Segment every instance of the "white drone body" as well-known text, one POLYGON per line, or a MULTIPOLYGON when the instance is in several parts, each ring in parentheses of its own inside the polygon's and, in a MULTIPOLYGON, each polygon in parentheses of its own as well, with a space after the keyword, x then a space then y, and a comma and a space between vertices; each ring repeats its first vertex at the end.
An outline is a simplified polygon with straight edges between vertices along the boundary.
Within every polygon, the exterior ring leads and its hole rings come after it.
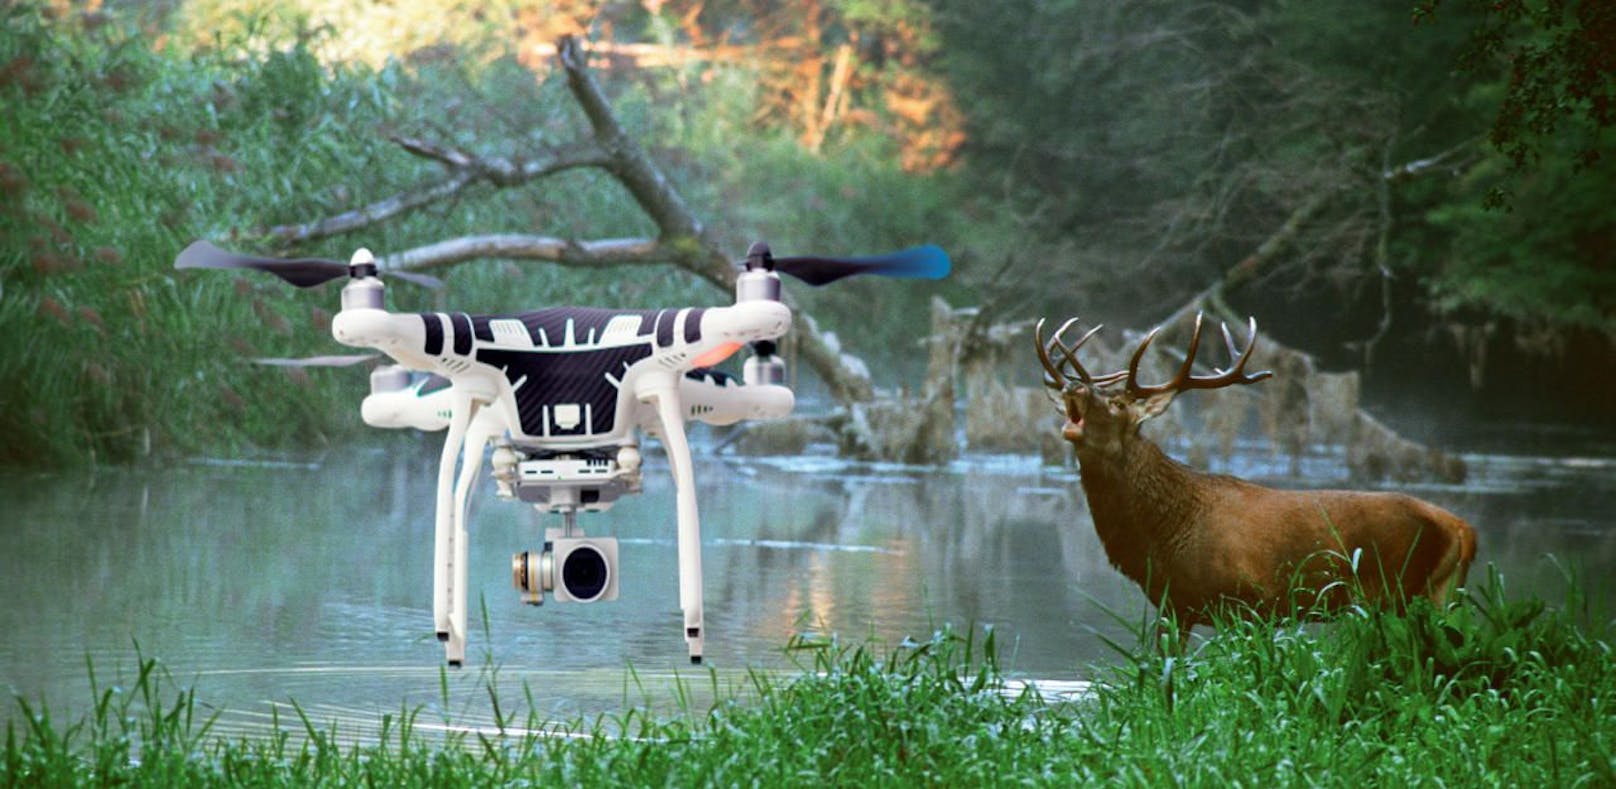
MULTIPOLYGON (((663 442, 675 484, 680 601, 690 658, 699 663, 702 654, 703 616, 700 528, 686 419, 722 424, 786 416, 795 404, 792 391, 779 383, 778 367, 747 365, 755 380, 743 382, 709 369, 749 343, 777 340, 791 328, 791 310, 778 301, 778 274, 750 270, 739 277, 736 304, 725 307, 639 311, 560 307, 507 316, 473 316, 462 313, 395 314, 381 307, 382 282, 374 277, 354 278, 343 290, 343 309, 331 320, 333 338, 346 345, 382 351, 406 369, 429 372, 448 384, 432 388, 433 379, 409 387, 399 368, 383 368, 373 374, 373 393, 362 403, 361 414, 373 426, 447 430, 439 471, 434 560, 434 622, 452 665, 464 661, 469 591, 467 576, 467 507, 489 443, 494 444, 493 473, 502 496, 529 501, 542 510, 561 513, 605 509, 621 493, 639 490, 639 433, 642 429, 663 442)), ((544 588, 565 589, 554 579, 541 579, 537 560, 522 579, 527 554, 518 554, 515 573, 530 602, 541 602, 544 588)), ((607 578, 595 599, 614 597, 616 578, 607 578)), ((350 265, 372 264, 368 251, 359 250, 350 265)), ((570 516, 566 530, 553 539, 577 539, 570 516)), ((561 557, 544 557, 555 573, 561 557)))
MULTIPOLYGON (((554 307, 510 315, 473 315, 457 312, 397 313, 384 308, 384 286, 370 251, 359 249, 347 264, 327 260, 266 258, 234 254, 198 240, 179 254, 175 268, 250 269, 269 272, 300 288, 348 276, 330 331, 338 343, 382 352, 397 363, 374 370, 360 416, 373 427, 446 431, 437 480, 434 555, 433 620, 451 666, 464 663, 468 609, 468 505, 486 454, 499 495, 563 517, 563 528, 547 530, 545 549, 513 556, 513 581, 528 603, 540 604, 547 589, 558 599, 585 602, 617 598, 616 540, 586 536, 576 528, 576 513, 606 510, 621 496, 641 490, 640 433, 659 438, 665 449, 676 492, 677 547, 683 632, 692 662, 701 662, 704 636, 700 526, 686 421, 695 420, 717 425, 786 416, 795 405, 773 342, 791 329, 793 313, 780 300, 780 270, 816 286, 864 272, 903 278, 940 278, 951 267, 946 253, 932 245, 869 258, 774 258, 765 244, 754 244, 736 281, 736 302, 729 306, 642 310, 554 307), (753 348, 740 380, 711 368, 749 344, 753 348)), ((432 278, 389 270, 386 275, 424 281, 432 278)))

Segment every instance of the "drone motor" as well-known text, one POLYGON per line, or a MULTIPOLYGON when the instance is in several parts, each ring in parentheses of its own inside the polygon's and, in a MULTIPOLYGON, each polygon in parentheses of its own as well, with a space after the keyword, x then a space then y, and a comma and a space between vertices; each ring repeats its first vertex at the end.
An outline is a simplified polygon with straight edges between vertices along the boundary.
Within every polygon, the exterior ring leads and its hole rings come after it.
POLYGON ((351 280, 343 288, 341 294, 341 304, 343 309, 383 309, 385 287, 377 275, 377 268, 372 254, 367 248, 360 248, 353 253, 349 266, 351 280))
POLYGON ((752 344, 754 353, 743 365, 743 381, 746 386, 778 385, 782 386, 786 384, 786 374, 784 364, 775 353, 777 347, 774 341, 759 341, 752 344))

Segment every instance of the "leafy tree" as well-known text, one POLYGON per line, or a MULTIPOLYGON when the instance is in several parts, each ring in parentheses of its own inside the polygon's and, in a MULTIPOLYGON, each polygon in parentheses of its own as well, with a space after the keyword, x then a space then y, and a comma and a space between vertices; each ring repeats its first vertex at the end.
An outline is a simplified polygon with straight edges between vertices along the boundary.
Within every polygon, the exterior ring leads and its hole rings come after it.
MULTIPOLYGON (((1561 148, 1570 140, 1570 156, 1582 167, 1594 166, 1609 154, 1609 138, 1602 133, 1616 126, 1616 5, 1604 0, 1552 0, 1543 3, 1524 0, 1457 0, 1460 17, 1471 26, 1467 42, 1457 61, 1462 70, 1485 75, 1507 73, 1488 139, 1509 161, 1514 171, 1567 155, 1561 148)), ((1434 23, 1442 0, 1428 0, 1413 7, 1413 17, 1417 22, 1434 23)), ((1488 192, 1488 205, 1496 207, 1504 203, 1505 188, 1497 185, 1488 192)))
POLYGON ((1484 321, 1500 317, 1547 327, 1612 329, 1610 177, 1578 175, 1609 159, 1609 63, 1609 2, 1521 3, 1454 3, 1443 7, 1443 24, 1411 25, 1408 6, 1338 2, 1133 2, 1013 0, 990 4, 935 0, 942 59, 970 119, 965 163, 985 198, 1013 201, 1046 253, 1025 268, 1019 297, 1035 305, 1067 304, 1080 292, 1085 311, 1141 323, 1159 319, 1193 293, 1241 268, 1250 269, 1246 294, 1280 334, 1347 363, 1360 363, 1389 330, 1419 339, 1432 321, 1484 321), (1512 177, 1523 196, 1509 221, 1480 211, 1512 177), (1512 56, 1516 71, 1497 67, 1502 56, 1512 56))
MULTIPOLYGON (((1454 60, 1472 88, 1460 99, 1480 114, 1491 151, 1430 199, 1425 213, 1433 295, 1442 311, 1468 310, 1509 318, 1541 336, 1540 327, 1616 332, 1616 194, 1612 170, 1616 155, 1616 4, 1583 0, 1425 3, 1413 8, 1423 38, 1431 34, 1465 36, 1454 60)), ((1564 345, 1563 339, 1543 344, 1547 350, 1564 345)))
POLYGON ((1386 92, 1316 68, 1278 38, 1287 28, 1326 23, 1305 6, 1210 2, 1017 2, 1000 3, 938 2, 948 72, 970 113, 969 164, 986 194, 1018 201, 1032 229, 1054 247, 1024 281, 1031 299, 1050 299, 1050 278, 1133 321, 1158 319, 1248 256, 1288 225, 1300 227, 1277 281, 1286 289, 1318 289, 1320 277, 1361 279, 1382 222, 1375 200, 1388 140, 1395 137, 1397 104, 1386 92), (1330 211, 1320 213, 1316 202, 1330 197, 1330 211))

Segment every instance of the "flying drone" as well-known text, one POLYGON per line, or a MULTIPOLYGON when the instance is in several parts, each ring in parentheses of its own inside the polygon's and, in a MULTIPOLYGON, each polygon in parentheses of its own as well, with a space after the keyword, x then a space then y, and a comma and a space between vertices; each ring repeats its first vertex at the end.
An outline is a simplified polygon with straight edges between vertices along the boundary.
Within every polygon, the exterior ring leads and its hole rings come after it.
MULTIPOLYGON (((361 247, 348 262, 242 256, 197 240, 178 255, 175 268, 250 269, 271 273, 300 288, 348 276, 330 331, 340 344, 379 351, 395 362, 373 370, 360 415, 369 426, 446 432, 437 479, 433 588, 433 625, 451 666, 463 664, 467 633, 468 504, 486 453, 498 496, 562 518, 562 526, 546 528, 544 548, 513 555, 512 581, 527 603, 541 605, 548 590, 557 601, 595 602, 616 599, 619 587, 616 538, 586 535, 577 523, 577 513, 605 511, 622 496, 642 490, 641 432, 663 444, 676 490, 677 549, 683 633, 692 663, 702 662, 704 632, 699 518, 686 421, 718 425, 787 416, 795 404, 775 343, 792 328, 792 311, 780 301, 782 272, 815 286, 858 274, 934 279, 947 275, 951 264, 944 250, 930 244, 887 255, 857 258, 774 257, 766 243, 752 244, 737 276, 734 305, 646 310, 554 307, 507 315, 473 315, 461 312, 397 313, 385 309, 383 275, 432 285, 436 280, 409 272, 379 271, 372 253, 361 247), (714 367, 748 345, 751 350, 739 379, 714 367)), ((333 356, 307 362, 346 365, 369 357, 333 356)))

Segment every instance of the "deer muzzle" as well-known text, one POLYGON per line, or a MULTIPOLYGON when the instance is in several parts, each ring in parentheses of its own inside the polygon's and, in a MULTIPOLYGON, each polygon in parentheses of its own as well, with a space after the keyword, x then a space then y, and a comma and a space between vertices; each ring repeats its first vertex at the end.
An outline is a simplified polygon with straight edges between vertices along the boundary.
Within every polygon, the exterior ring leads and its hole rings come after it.
POLYGON ((1064 439, 1075 444, 1082 441, 1084 429, 1084 395, 1075 391, 1065 391, 1063 395, 1064 404, 1067 420, 1062 426, 1061 434, 1064 439))

